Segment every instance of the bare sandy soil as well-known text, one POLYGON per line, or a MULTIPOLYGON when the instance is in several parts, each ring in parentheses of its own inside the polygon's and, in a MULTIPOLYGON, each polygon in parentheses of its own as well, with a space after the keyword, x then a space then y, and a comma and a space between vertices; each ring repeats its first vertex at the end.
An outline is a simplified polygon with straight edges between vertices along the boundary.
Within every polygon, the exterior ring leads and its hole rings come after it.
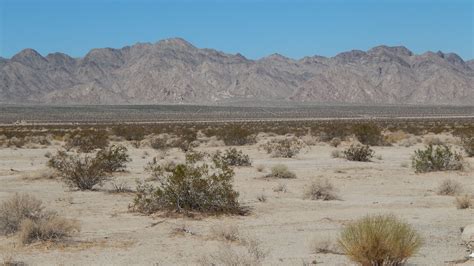
MULTIPOLYGON (((393 213, 414 226, 424 238, 424 245, 417 255, 409 260, 409 264, 424 265, 444 265, 465 258, 468 254, 460 239, 461 227, 474 222, 474 209, 457 210, 454 203, 454 197, 437 195, 436 190, 440 182, 447 178, 463 183, 465 192, 474 193, 474 173, 471 167, 462 171, 416 174, 410 167, 410 158, 414 150, 424 146, 420 143, 410 147, 395 146, 385 147, 374 147, 375 152, 382 157, 369 162, 350 162, 344 159, 331 157, 331 153, 335 148, 320 142, 292 159, 274 158, 258 149, 257 145, 237 147, 249 155, 253 162, 253 167, 237 167, 234 180, 235 188, 240 194, 240 202, 252 209, 248 216, 226 216, 197 218, 146 216, 128 211, 128 205, 132 202, 133 194, 115 194, 107 191, 112 187, 110 183, 97 191, 86 192, 72 191, 58 180, 49 180, 40 177, 47 171, 45 152, 54 153, 61 146, 55 145, 39 149, 16 149, 5 148, 0 150, 0 202, 17 193, 28 193, 42 200, 45 206, 69 218, 77 219, 81 225, 81 232, 66 244, 35 244, 28 246, 20 246, 15 236, 0 236, 0 255, 8 256, 31 265, 156 265, 193 265, 198 263, 203 256, 213 254, 226 244, 238 249, 239 243, 227 243, 216 238, 213 229, 222 225, 237 226, 241 234, 257 239, 266 254, 263 265, 302 265, 316 262, 322 265, 351 265, 350 261, 343 255, 333 254, 316 254, 312 248, 314 240, 336 239, 343 225, 368 214, 393 213), (340 201, 314 201, 302 198, 305 187, 318 177, 328 178, 337 188, 340 201), (283 163, 298 175, 295 180, 262 179, 276 163, 283 163), (280 185, 286 186, 286 192, 273 191, 280 185), (256 165, 265 165, 265 171, 257 172, 256 165), (176 233, 176 228, 187 228, 185 233, 176 233), (264 203, 257 199, 263 194, 267 199, 264 203)), ((129 153, 134 161, 128 164, 127 172, 116 174, 115 183, 126 182, 130 188, 134 188, 136 180, 148 177, 143 166, 160 152, 149 148, 136 149, 128 145, 129 153)), ((173 148, 166 157, 170 160, 183 159, 183 153, 173 148)), ((227 148, 201 146, 196 150, 211 151, 227 148)), ((469 165, 474 166, 474 158, 466 158, 469 165)))

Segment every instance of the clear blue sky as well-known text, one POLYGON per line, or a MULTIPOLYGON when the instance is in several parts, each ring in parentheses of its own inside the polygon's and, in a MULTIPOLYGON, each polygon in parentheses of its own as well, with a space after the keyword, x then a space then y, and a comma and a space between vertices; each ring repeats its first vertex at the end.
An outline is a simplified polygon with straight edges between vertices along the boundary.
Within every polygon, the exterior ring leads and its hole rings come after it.
POLYGON ((8 58, 25 48, 32 48, 44 55, 57 50, 77 57, 85 55, 91 48, 110 47, 118 48, 138 42, 152 42, 171 37, 181 37, 202 48, 212 48, 231 53, 241 52, 246 57, 255 59, 274 53, 279 53, 292 58, 298 58, 308 55, 332 56, 340 52, 353 49, 365 50, 380 44, 403 45, 417 53, 432 51, 456 52, 465 59, 474 59, 474 0, 354 0, 350 1, 334 0, 307 1, 297 0, 223 0, 205 1, 177 0, 173 1, 127 0, 0 0, 0 56, 8 58))

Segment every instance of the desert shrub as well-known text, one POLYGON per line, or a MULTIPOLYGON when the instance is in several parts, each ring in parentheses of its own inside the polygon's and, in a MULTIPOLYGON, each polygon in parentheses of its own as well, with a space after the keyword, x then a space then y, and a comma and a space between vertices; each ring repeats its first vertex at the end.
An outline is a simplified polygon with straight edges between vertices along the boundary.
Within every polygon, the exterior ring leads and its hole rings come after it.
POLYGON ((255 135, 251 131, 244 127, 240 125, 227 125, 222 127, 217 131, 215 133, 218 139, 223 141, 225 145, 230 146, 237 146, 248 145, 256 143, 256 139, 255 135))
POLYGON ((66 146, 65 144, 66 149, 77 148, 81 152, 90 152, 96 149, 102 149, 108 146, 109 141, 108 140, 108 136, 106 131, 100 130, 83 130, 77 131, 72 133, 66 141, 66 146))
POLYGON ((330 142, 330 145, 334 147, 338 147, 341 143, 342 142, 341 139, 336 137, 337 138, 333 138, 330 142))
POLYGON ((464 167, 462 163, 463 159, 459 153, 451 151, 449 147, 445 145, 436 146, 428 145, 424 150, 418 149, 412 158, 412 166, 415 170, 416 173, 419 173, 435 171, 460 170, 464 167))
POLYGON ((313 200, 321 200, 325 201, 334 200, 338 199, 334 186, 326 179, 322 180, 318 179, 310 184, 310 186, 305 190, 304 194, 304 198, 310 199, 313 200))
POLYGON ((18 230, 20 225, 23 220, 28 219, 35 220, 40 219, 43 214, 44 207, 42 206, 42 202, 34 197, 27 194, 15 194, 13 197, 3 202, 0 206, 0 234, 9 234, 14 233, 18 230))
POLYGON ((212 234, 216 239, 221 240, 228 241, 232 242, 237 241, 240 239, 240 234, 239 230, 237 226, 229 225, 220 225, 212 227, 212 234))
POLYGON ((75 222, 71 220, 60 217, 55 215, 50 216, 35 220, 30 219, 26 219, 21 222, 19 233, 19 237, 22 244, 27 244, 38 241, 60 241, 78 231, 79 231, 79 225, 75 222))
POLYGON ((467 209, 472 207, 473 206, 473 202, 472 197, 468 194, 463 195, 458 197, 457 196, 455 202, 457 209, 467 209))
POLYGON ((316 254, 336 254, 340 255, 344 254, 340 251, 340 248, 334 238, 329 237, 323 238, 315 238, 311 243, 311 250, 316 254))
POLYGON ((203 152, 192 150, 190 150, 185 153, 185 157, 186 161, 194 163, 200 161, 204 160, 206 156, 209 156, 209 154, 205 152, 203 152))
POLYGON ((145 131, 144 127, 136 125, 120 125, 122 126, 117 126, 112 129, 113 133, 117 136, 122 137, 126 140, 131 141, 140 141, 144 139, 145 135, 145 131))
POLYGON ((89 155, 82 156, 74 154, 69 154, 63 151, 60 151, 48 161, 48 166, 58 171, 62 177, 63 181, 71 188, 77 188, 81 190, 91 190, 95 185, 102 185, 106 181, 110 179, 110 177, 104 166, 104 161, 98 159, 89 155))
POLYGON ((474 137, 463 137, 462 140, 462 145, 468 157, 474 157, 474 137))
POLYGON ((331 157, 334 158, 339 158, 343 157, 343 153, 339 150, 333 150, 331 153, 331 157))
POLYGON ((197 165, 193 162, 188 161, 171 166, 164 167, 156 163, 148 166, 148 170, 152 172, 153 177, 159 181, 159 185, 156 187, 149 184, 139 183, 137 187, 137 194, 130 208, 135 211, 149 214, 159 211, 171 211, 187 213, 193 211, 216 214, 220 213, 239 214, 242 210, 238 202, 238 192, 234 191, 232 184, 232 179, 234 175, 233 171, 225 162, 217 160, 213 160, 211 164, 204 162, 197 165))
POLYGON ((254 266, 261 265, 268 252, 261 248, 261 242, 253 238, 246 237, 239 240, 240 245, 233 247, 229 244, 221 245, 217 251, 209 255, 202 257, 199 262, 200 265, 212 265, 235 266, 254 266))
POLYGON ((272 155, 272 157, 292 158, 298 154, 302 148, 306 146, 304 142, 297 138, 291 138, 289 139, 282 139, 278 140, 276 139, 269 141, 261 146, 267 153, 272 155))
POLYGON ((186 152, 198 146, 199 144, 200 143, 196 142, 197 138, 197 131, 192 129, 186 128, 181 130, 180 129, 179 139, 174 142, 173 146, 180 148, 182 151, 186 152))
POLYGON ((251 166, 251 162, 249 156, 245 154, 241 151, 239 151, 235 148, 230 148, 226 150, 225 150, 223 154, 219 151, 218 151, 213 155, 214 159, 223 161, 229 165, 232 166, 251 166))
POLYGON ((362 144, 376 146, 374 145, 379 145, 383 144, 383 136, 381 132, 381 129, 375 124, 370 124, 360 124, 353 126, 352 131, 353 133, 356 137, 362 144))
POLYGON ((342 230, 338 243, 347 256, 353 261, 365 266, 380 265, 400 265, 405 263, 408 258, 412 256, 418 251, 422 244, 421 236, 408 224, 401 221, 392 215, 377 215, 375 216, 367 216, 347 226, 342 230))
POLYGON ((370 161, 370 160, 374 155, 374 151, 367 145, 359 145, 361 144, 354 145, 354 144, 350 146, 350 147, 343 151, 344 156, 347 160, 354 161, 358 161, 365 162, 370 161))
POLYGON ((123 171, 126 167, 126 163, 132 161, 127 153, 127 147, 120 145, 112 145, 112 146, 99 151, 96 155, 95 160, 102 164, 103 170, 110 173, 119 171, 123 171))
POLYGON ((296 174, 289 170, 287 166, 282 164, 277 164, 271 168, 271 172, 267 177, 275 178, 279 178, 288 179, 296 178, 296 174))
POLYGON ((450 179, 446 179, 440 184, 437 190, 437 194, 440 195, 446 195, 451 196, 458 195, 462 190, 462 185, 458 182, 450 179))

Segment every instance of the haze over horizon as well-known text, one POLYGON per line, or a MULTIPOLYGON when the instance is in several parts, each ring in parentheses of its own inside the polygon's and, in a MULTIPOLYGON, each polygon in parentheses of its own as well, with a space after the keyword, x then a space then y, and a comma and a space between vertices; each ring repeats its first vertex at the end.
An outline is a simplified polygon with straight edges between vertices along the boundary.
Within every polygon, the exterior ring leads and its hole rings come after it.
POLYGON ((418 54, 428 51, 454 52, 466 60, 474 59, 474 2, 462 0, 448 1, 439 0, 435 1, 416 0, 386 1, 363 0, 356 3, 344 1, 248 1, 156 1, 141 0, 132 2, 123 0, 81 1, 68 1, 48 0, 39 2, 31 0, 0 0, 0 57, 9 58, 25 48, 33 48, 43 55, 54 52, 61 52, 76 57, 83 57, 90 49, 106 47, 119 48, 139 42, 153 42, 174 37, 180 37, 201 48, 213 48, 229 53, 240 53, 251 59, 258 59, 274 53, 297 59, 310 55, 334 56, 338 53, 354 49, 366 50, 379 45, 404 46, 418 54))

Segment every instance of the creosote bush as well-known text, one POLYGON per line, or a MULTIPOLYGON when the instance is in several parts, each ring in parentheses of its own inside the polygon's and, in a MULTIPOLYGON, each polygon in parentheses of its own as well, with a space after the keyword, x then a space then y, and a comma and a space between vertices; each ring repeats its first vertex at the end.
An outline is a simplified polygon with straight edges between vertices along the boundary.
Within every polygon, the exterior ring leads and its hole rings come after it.
POLYGON ((127 153, 127 147, 120 145, 112 145, 112 146, 99 151, 96 155, 95 160, 99 161, 102 164, 104 171, 111 173, 125 170, 126 166, 126 163, 132 161, 127 153))
POLYGON ((468 157, 474 157, 474 137, 472 136, 470 137, 463 137, 462 140, 462 145, 468 157))
POLYGON ((343 151, 344 156, 347 160, 354 161, 366 162, 371 160, 370 159, 374 156, 374 151, 367 145, 359 145, 361 144, 354 145, 354 144, 350 146, 350 147, 343 151))
POLYGON ((251 166, 251 162, 249 156, 245 154, 241 151, 239 151, 235 148, 229 148, 222 153, 218 150, 213 156, 215 160, 221 160, 231 166, 251 166))
POLYGON ((240 125, 225 125, 218 130, 214 132, 209 132, 205 134, 209 136, 214 134, 218 139, 223 141, 225 145, 230 146, 235 146, 250 145, 256 143, 256 138, 255 134, 245 127, 240 125))
POLYGON ((418 233, 408 224, 401 221, 392 215, 376 215, 374 216, 367 216, 347 226, 342 231, 338 242, 343 251, 351 260, 364 266, 403 265, 409 257, 413 256, 418 251, 422 244, 422 240, 418 233))
POLYGON ((79 152, 84 152, 88 153, 96 149, 103 149, 108 146, 109 142, 108 139, 108 135, 106 131, 100 130, 96 130, 90 129, 92 130, 83 130, 72 132, 68 139, 67 137, 65 148, 66 146, 66 149, 77 148, 79 152))
POLYGON ((97 185, 101 185, 106 181, 111 179, 111 173, 124 170, 126 166, 126 163, 130 161, 126 147, 119 145, 114 145, 109 148, 100 151, 94 156, 87 154, 70 154, 64 151, 60 151, 48 161, 48 166, 56 170, 61 175, 64 182, 71 188, 77 188, 81 190, 90 190, 97 185))
POLYGON ((278 178, 289 179, 296 178, 296 174, 289 170, 287 166, 282 164, 277 164, 271 168, 271 173, 267 175, 267 177, 274 178, 278 178))
POLYGON ((310 199, 313 200, 321 200, 325 201, 334 200, 338 199, 334 186, 328 181, 330 180, 325 179, 323 180, 319 179, 317 180, 312 182, 309 187, 307 187, 304 194, 304 198, 310 199))
POLYGON ((458 195, 462 190, 462 186, 459 182, 449 179, 445 179, 439 186, 437 192, 438 195, 444 195, 451 196, 458 195))
POLYGON ((418 149, 412 158, 412 166, 415 170, 416 173, 430 172, 434 171, 438 171, 461 170, 463 167, 463 158, 459 153, 451 151, 449 147, 445 145, 439 145, 435 146, 431 145, 427 145, 424 150, 418 149))
POLYGON ((114 134, 117 136, 122 137, 126 140, 129 141, 140 141, 144 139, 145 135, 145 128, 141 126, 136 125, 130 126, 132 125, 120 125, 122 126, 117 126, 112 129, 114 134))
POLYGON ((274 139, 260 146, 264 150, 273 157, 292 158, 298 154, 302 148, 306 146, 304 142, 297 138, 290 138, 288 139, 274 139))
POLYGON ((153 177, 160 183, 157 187, 146 183, 138 183, 136 196, 130 207, 133 211, 149 214, 161 211, 172 211, 180 213, 201 212, 201 213, 218 214, 224 213, 233 214, 242 214, 242 209, 238 201, 238 193, 233 189, 232 182, 234 172, 226 162, 214 159, 212 162, 201 162, 197 163, 188 161, 174 165, 162 166, 156 161, 148 165, 147 169, 152 172, 153 177))

